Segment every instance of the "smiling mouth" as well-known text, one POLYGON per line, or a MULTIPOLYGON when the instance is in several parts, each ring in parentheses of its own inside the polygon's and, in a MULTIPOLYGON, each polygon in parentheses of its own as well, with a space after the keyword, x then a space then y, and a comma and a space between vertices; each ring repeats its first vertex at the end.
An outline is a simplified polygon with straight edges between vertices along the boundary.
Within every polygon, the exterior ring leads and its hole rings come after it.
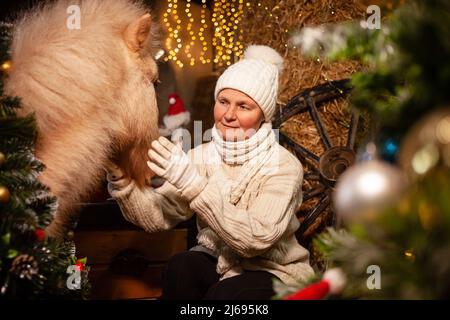
POLYGON ((221 124, 225 127, 230 128, 236 129, 239 127, 234 127, 226 125, 222 123, 221 124))

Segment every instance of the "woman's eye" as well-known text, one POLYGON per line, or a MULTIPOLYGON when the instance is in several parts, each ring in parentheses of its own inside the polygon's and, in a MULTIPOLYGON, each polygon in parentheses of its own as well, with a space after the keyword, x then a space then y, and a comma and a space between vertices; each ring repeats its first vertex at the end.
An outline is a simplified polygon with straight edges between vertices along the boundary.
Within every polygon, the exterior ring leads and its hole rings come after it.
POLYGON ((241 105, 240 108, 244 110, 249 110, 249 107, 245 105, 241 105))

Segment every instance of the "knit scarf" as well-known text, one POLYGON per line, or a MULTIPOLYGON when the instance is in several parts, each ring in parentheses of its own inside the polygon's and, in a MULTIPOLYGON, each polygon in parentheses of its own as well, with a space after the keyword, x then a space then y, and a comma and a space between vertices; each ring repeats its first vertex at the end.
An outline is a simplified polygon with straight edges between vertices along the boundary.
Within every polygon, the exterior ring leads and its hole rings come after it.
POLYGON ((245 191, 249 183, 252 179, 264 165, 269 162, 274 154, 277 141, 273 131, 271 122, 264 122, 258 131, 249 138, 245 140, 235 142, 223 140, 215 125, 212 127, 212 139, 217 153, 226 164, 235 164, 242 165, 239 177, 232 183, 230 193, 230 202, 234 205, 238 202, 245 191))

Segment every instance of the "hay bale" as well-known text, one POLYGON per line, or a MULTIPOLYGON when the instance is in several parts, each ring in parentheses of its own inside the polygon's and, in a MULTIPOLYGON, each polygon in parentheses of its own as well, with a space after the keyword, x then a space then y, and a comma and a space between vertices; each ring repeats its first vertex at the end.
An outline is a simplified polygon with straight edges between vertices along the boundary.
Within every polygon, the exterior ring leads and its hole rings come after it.
MULTIPOLYGON (((279 104, 281 108, 295 95, 302 90, 332 80, 347 78, 362 67, 358 61, 346 61, 332 62, 321 59, 310 59, 303 57, 299 50, 288 45, 289 38, 292 32, 306 26, 314 26, 329 23, 334 23, 364 18, 366 7, 354 0, 330 0, 310 1, 286 0, 280 1, 266 0, 255 2, 245 8, 243 18, 241 22, 242 40, 244 44, 262 44, 271 46, 282 54, 285 60, 285 69, 282 76, 280 85, 279 104)), ((309 115, 305 113, 293 117, 282 126, 282 130, 297 142, 318 155, 323 154, 324 148, 314 124, 309 115)), ((334 144, 343 144, 348 130, 349 115, 347 111, 347 99, 341 99, 325 104, 320 110, 320 114, 334 144)))

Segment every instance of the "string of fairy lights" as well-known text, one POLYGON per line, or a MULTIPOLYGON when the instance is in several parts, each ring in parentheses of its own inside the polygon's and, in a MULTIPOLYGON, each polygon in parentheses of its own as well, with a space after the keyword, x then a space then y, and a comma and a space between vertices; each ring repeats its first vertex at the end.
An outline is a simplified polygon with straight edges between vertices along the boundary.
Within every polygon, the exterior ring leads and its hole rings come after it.
POLYGON ((212 6, 211 21, 208 20, 206 15, 207 7, 206 0, 201 0, 200 24, 195 24, 196 20, 192 11, 192 0, 167 0, 167 5, 165 13, 163 15, 163 21, 167 29, 168 35, 165 42, 167 54, 164 58, 165 61, 174 61, 178 67, 183 68, 185 65, 194 66, 199 63, 203 64, 210 63, 208 44, 206 33, 209 32, 208 26, 210 21, 212 27, 212 60, 217 68, 225 67, 232 64, 242 56, 244 48, 243 39, 240 28, 240 24, 244 15, 244 9, 249 9, 253 6, 262 8, 266 10, 269 16, 278 21, 278 16, 271 11, 268 7, 259 2, 239 0, 215 0, 212 6), (198 26, 198 30, 194 30, 194 26, 198 26), (199 55, 198 48, 201 48, 199 55))
POLYGON ((168 54, 164 59, 166 61, 173 60, 181 69, 186 62, 182 61, 180 52, 184 51, 184 55, 188 60, 189 65, 193 66, 199 61, 203 64, 212 62, 206 56, 208 49, 208 44, 206 40, 205 34, 208 28, 206 13, 207 7, 206 0, 202 0, 200 16, 200 21, 201 25, 197 32, 192 28, 195 23, 195 19, 191 11, 191 0, 180 1, 176 0, 167 0, 167 6, 166 11, 163 15, 163 21, 167 27, 168 35, 165 43, 168 54), (198 42, 201 47, 200 53, 197 58, 194 50, 198 42), (183 43, 182 37, 189 40, 183 43), (180 9, 184 4, 184 10, 180 9))
POLYGON ((213 62, 219 67, 233 63, 233 58, 239 58, 242 54, 243 51, 242 36, 239 29, 239 25, 243 15, 244 5, 244 0, 221 0, 214 2, 212 17, 212 22, 214 29, 214 33, 212 41, 212 44, 215 54, 213 62))

